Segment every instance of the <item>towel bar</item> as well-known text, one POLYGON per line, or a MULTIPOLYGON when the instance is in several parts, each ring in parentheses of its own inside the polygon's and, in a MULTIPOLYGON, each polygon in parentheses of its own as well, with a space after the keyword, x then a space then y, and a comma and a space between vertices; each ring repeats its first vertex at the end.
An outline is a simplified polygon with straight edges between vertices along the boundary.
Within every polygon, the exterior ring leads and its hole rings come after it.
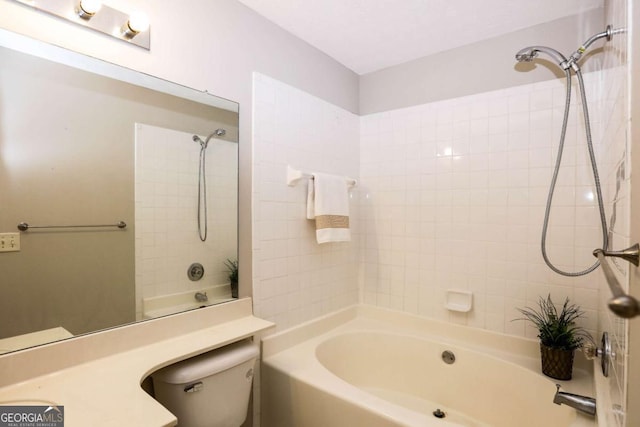
MULTIPOLYGON (((288 186, 295 186, 301 179, 306 178, 312 178, 312 172, 307 172, 300 170, 295 169, 288 165, 287 168, 287 182, 288 186)), ((347 183, 349 187, 353 187, 357 185, 357 180, 347 177, 346 176, 347 183)))
POLYGON ((127 225, 124 221, 120 221, 116 224, 112 224, 90 225, 64 225, 36 226, 32 226, 25 222, 21 222, 17 227, 20 231, 26 231, 30 229, 40 229, 63 228, 93 228, 116 227, 123 230, 127 225))

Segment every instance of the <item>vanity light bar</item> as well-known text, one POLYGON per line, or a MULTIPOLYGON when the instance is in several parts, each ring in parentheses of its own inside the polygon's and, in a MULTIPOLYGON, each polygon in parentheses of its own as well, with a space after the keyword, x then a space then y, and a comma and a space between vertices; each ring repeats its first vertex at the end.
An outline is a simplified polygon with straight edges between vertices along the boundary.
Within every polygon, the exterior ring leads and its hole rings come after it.
POLYGON ((150 51, 150 26, 146 15, 139 13, 134 13, 130 15, 103 4, 98 0, 12 0, 22 4, 102 33, 146 49, 150 51))

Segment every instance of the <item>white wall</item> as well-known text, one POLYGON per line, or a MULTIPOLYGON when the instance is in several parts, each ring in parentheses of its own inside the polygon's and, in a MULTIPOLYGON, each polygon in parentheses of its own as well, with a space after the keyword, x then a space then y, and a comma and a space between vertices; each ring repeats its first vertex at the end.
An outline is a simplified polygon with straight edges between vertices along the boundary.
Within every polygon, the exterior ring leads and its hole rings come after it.
MULTIPOLYGON (((534 338, 538 331, 512 319, 522 317, 515 308, 536 305, 538 298, 549 293, 560 304, 567 296, 587 312, 588 320, 583 324, 595 334, 597 325, 598 281, 595 275, 578 278, 568 278, 555 274, 545 265, 540 252, 540 236, 545 206, 560 134, 565 92, 563 80, 549 81, 364 116, 361 120, 361 180, 366 196, 361 200, 364 223, 364 302, 485 329, 534 338), (447 289, 472 290, 474 307, 470 313, 450 312, 444 308, 447 289)), ((584 132, 574 106, 569 122, 563 164, 557 185, 547 241, 549 257, 564 271, 579 271, 595 263, 591 251, 601 245, 601 235, 588 166, 584 132)), ((597 96, 595 83, 589 75, 590 96, 597 96)))
MULTIPOLYGON (((557 66, 541 55, 535 71, 531 72, 532 64, 518 64, 514 58, 516 52, 527 46, 542 45, 553 47, 568 56, 580 46, 590 35, 604 30, 602 9, 595 9, 546 23, 429 56, 360 76, 360 114, 369 114, 442 100, 486 92, 503 88, 548 80, 561 75, 557 66)), ((591 61, 586 61, 586 70, 591 69, 591 61)))
POLYGON ((352 242, 317 244, 315 237, 314 222, 306 219, 307 180, 302 180, 294 187, 287 186, 286 177, 287 165, 307 171, 331 173, 355 178, 359 177, 359 119, 356 115, 293 87, 257 73, 254 78, 254 179, 253 240, 254 262, 253 279, 255 312, 258 316, 276 322, 278 331, 358 302, 359 223, 357 207, 357 190, 353 189, 350 209, 352 242))

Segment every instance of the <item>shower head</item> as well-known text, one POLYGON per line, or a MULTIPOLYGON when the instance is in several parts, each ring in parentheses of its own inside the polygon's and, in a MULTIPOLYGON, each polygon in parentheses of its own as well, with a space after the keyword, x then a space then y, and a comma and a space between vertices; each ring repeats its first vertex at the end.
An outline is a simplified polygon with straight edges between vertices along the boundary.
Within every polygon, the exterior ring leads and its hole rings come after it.
POLYGON ((596 41, 605 38, 609 42, 615 34, 620 34, 626 32, 625 28, 613 29, 610 25, 606 27, 605 31, 596 34, 591 37, 581 46, 567 58, 555 49, 543 46, 535 46, 527 47, 517 52, 515 57, 518 62, 531 62, 538 54, 538 52, 542 52, 552 57, 563 70, 573 69, 576 73, 580 71, 578 63, 585 51, 596 41))
POLYGON ((539 52, 545 53, 553 58, 558 64, 558 65, 564 69, 568 68, 567 59, 561 53, 554 49, 548 47, 542 46, 533 46, 522 49, 516 53, 515 57, 518 62, 530 62, 537 57, 539 52))
POLYGON ((214 137, 221 137, 225 135, 227 130, 220 128, 214 131, 214 132, 207 136, 206 140, 204 141, 197 135, 193 135, 192 139, 195 143, 196 142, 200 143, 201 147, 206 148, 210 140, 214 137))
POLYGON ((534 58, 538 56, 538 51, 529 48, 525 48, 517 53, 515 57, 518 62, 529 62, 533 61, 534 58))

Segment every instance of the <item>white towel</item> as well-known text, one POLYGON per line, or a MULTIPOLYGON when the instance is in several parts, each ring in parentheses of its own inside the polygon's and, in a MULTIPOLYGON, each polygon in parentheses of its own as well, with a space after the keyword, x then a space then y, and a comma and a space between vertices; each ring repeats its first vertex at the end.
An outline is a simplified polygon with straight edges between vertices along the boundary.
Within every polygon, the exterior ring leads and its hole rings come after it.
POLYGON ((316 220, 316 237, 319 244, 330 242, 337 242, 350 241, 349 216, 349 198, 348 187, 346 177, 326 174, 314 173, 312 179, 309 179, 307 202, 307 218, 316 220))

